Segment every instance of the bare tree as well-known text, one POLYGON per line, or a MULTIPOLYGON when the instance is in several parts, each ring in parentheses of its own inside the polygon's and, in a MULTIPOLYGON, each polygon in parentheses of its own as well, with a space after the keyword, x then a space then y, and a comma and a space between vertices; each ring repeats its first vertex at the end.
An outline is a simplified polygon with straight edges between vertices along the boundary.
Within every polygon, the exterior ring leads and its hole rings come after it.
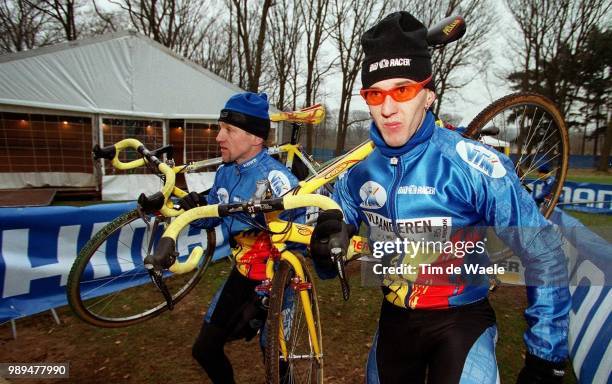
POLYGON ((39 0, 35 1, 29 0, 24 0, 30 5, 36 9, 44 13, 53 19, 61 25, 64 33, 65 39, 69 41, 76 40, 79 35, 76 22, 78 10, 83 5, 81 0, 39 0))
POLYGON ((360 44, 361 37, 368 27, 379 21, 386 11, 389 1, 359 0, 333 0, 330 22, 331 35, 337 50, 339 61, 339 68, 342 75, 340 102, 338 114, 337 139, 335 152, 337 156, 343 152, 349 123, 349 115, 351 100, 356 78, 360 71, 363 58, 363 51, 360 44))
MULTIPOLYGON (((306 50, 305 106, 313 105, 316 99, 316 93, 322 76, 330 70, 331 64, 323 68, 318 62, 321 45, 325 42, 328 35, 325 29, 325 25, 329 4, 329 0, 296 0, 304 20, 305 38, 306 50)), ((307 127, 307 139, 306 148, 308 152, 312 152, 314 131, 313 127, 310 123, 307 127)))
POLYGON ((133 0, 108 0, 113 4, 117 5, 128 15, 131 26, 140 32, 189 59, 194 59, 214 19, 214 15, 208 18, 204 18, 204 0, 143 0, 139 1, 133 0))
POLYGON ((233 78, 237 60, 237 53, 234 49, 234 34, 230 24, 222 20, 216 19, 209 27, 206 34, 199 47, 194 54, 193 60, 212 72, 225 79, 230 82, 234 82, 233 78))
POLYGON ((81 17, 82 19, 82 25, 80 29, 82 35, 88 36, 92 36, 129 29, 130 25, 127 13, 122 10, 107 10, 99 6, 100 1, 93 0, 92 2, 93 8, 85 11, 81 17))
POLYGON ((584 47, 588 40, 587 36, 597 26, 601 26, 608 22, 612 3, 607 0, 505 0, 506 5, 517 23, 520 31, 518 38, 512 39, 511 43, 520 48, 516 52, 519 59, 518 65, 521 69, 509 75, 509 79, 514 82, 517 89, 536 91, 544 94, 557 103, 566 117, 570 115, 579 88, 572 85, 572 77, 578 69, 570 63, 584 47))
POLYGON ((49 18, 45 13, 34 7, 29 3, 23 0, 15 1, 2 0, 0 3, 0 52, 5 53, 22 51, 53 43, 57 40, 52 31, 45 27, 49 20, 49 18))
POLYGON ((245 71, 247 76, 246 80, 246 84, 239 84, 242 86, 246 85, 247 91, 257 92, 260 85, 260 79, 262 72, 262 61, 264 52, 268 13, 273 4, 272 0, 264 0, 260 7, 258 3, 245 0, 231 0, 236 12, 235 17, 235 22, 238 40, 240 47, 240 53, 244 60, 245 71), (250 11, 248 5, 250 5, 255 8, 250 11))
MULTIPOLYGON (((281 110, 285 109, 289 104, 287 100, 287 92, 290 85, 291 77, 295 70, 298 58, 296 53, 303 29, 303 18, 300 10, 293 1, 287 0, 277 0, 275 5, 272 10, 269 20, 269 35, 272 57, 274 65, 273 82, 278 89, 278 94, 276 106, 281 110), (293 7, 288 4, 293 2, 293 7)), ((294 93, 294 99, 298 94, 294 93)))
POLYGON ((432 51, 432 64, 434 75, 437 100, 434 113, 439 114, 443 103, 444 97, 463 87, 473 80, 473 76, 467 76, 465 69, 471 68, 474 73, 485 72, 487 64, 491 62, 490 52, 486 44, 490 30, 497 22, 491 1, 485 0, 433 0, 426 2, 406 1, 398 1, 398 8, 410 12, 428 28, 447 16, 460 15, 466 20, 468 31, 460 40, 432 51))

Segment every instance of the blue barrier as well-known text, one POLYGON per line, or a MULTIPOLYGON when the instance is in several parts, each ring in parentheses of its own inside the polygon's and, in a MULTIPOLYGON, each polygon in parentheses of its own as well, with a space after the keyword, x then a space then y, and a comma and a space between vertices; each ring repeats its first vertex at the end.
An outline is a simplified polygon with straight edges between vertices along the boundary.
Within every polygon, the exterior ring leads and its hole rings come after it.
POLYGON ((565 238, 577 251, 576 262, 570 266, 570 281, 574 282, 570 288, 572 296, 572 304, 570 312, 569 349, 573 366, 580 383, 610 383, 612 379, 612 362, 610 358, 612 334, 612 277, 612 244, 595 234, 574 218, 560 210, 556 209, 550 219, 559 226, 565 238))
MULTIPOLYGON (((600 156, 586 155, 569 155, 569 168, 590 169, 598 168, 600 156)), ((608 168, 612 168, 612 157, 608 156, 608 168)))
MULTIPOLYGON (((65 288, 69 271, 78 251, 99 228, 122 213, 134 208, 133 202, 82 207, 55 207, 0 209, 0 323, 17 318, 40 312, 66 304, 65 288)), ((609 382, 612 378, 609 354, 612 331, 612 290, 612 245, 594 234, 573 218, 558 209, 550 219, 559 225, 565 237, 578 252, 577 262, 569 267, 571 280, 578 283, 570 288, 572 295, 572 306, 570 316, 569 346, 574 368, 581 382, 609 382)), ((135 253, 130 257, 141 257, 141 239, 135 236, 130 239, 121 239, 128 241, 135 253)), ((190 242, 197 243, 203 238, 199 229, 190 230, 190 242)), ((113 271, 112 260, 108 260, 108 270, 113 271)), ((223 254, 216 253, 215 258, 220 258, 223 254)))
MULTIPOLYGON (((67 304, 65 289, 70 269, 79 251, 91 237, 106 224, 123 213, 135 208, 135 203, 93 205, 84 207, 60 207, 6 208, 0 209, 0 323, 16 318, 26 316, 67 304)), ((115 276, 122 273, 125 263, 121 266, 118 260, 142 260, 144 227, 116 234, 115 242, 109 241, 105 256, 100 263, 96 262, 96 272, 115 276), (131 247, 118 247, 120 235, 122 243, 131 247)), ((191 226, 183 244, 178 247, 182 257, 186 257, 188 251, 206 239, 204 230, 191 226)), ((216 250, 215 259, 229 254, 229 247, 222 241, 225 237, 221 231, 217 230, 218 244, 222 245, 216 250)), ((109 290, 116 290, 147 281, 146 279, 140 281, 134 280, 116 280, 113 285, 109 285, 109 290)))
MULTIPOLYGON (((595 213, 612 214, 612 184, 599 184, 565 181, 563 190, 558 202, 560 208, 581 211, 591 213, 595 213)), ((539 180, 529 182, 528 185, 532 190, 532 194, 536 200, 547 194, 547 181, 539 180)))

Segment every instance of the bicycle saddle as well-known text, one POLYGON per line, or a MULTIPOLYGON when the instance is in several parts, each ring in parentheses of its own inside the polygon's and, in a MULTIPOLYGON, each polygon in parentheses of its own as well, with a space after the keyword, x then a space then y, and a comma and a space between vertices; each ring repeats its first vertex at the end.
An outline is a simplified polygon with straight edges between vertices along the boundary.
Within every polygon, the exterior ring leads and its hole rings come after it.
POLYGON ((439 47, 455 41, 461 38, 466 33, 466 23, 462 16, 456 15, 445 18, 429 28, 426 39, 429 46, 432 47, 439 47))

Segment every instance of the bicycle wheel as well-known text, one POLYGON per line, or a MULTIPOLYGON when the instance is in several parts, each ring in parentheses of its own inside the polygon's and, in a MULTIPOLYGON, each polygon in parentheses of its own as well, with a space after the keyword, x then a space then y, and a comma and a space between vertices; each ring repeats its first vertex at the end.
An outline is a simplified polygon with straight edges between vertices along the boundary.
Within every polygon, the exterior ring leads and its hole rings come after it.
POLYGON ((533 93, 516 93, 504 97, 492 103, 476 116, 467 127, 466 136, 481 141, 498 148, 502 148, 515 164, 515 169, 521 181, 537 202, 543 215, 549 217, 558 201, 565 179, 568 165, 569 147, 567 128, 561 113, 551 100, 541 95, 533 93), (499 131, 493 135, 483 135, 483 131, 499 131))
MULTIPOLYGON (((148 252, 152 252, 163 232, 168 220, 162 221, 154 229, 155 216, 148 215, 149 226, 141 217, 137 209, 122 215, 106 225, 93 236, 80 251, 70 271, 67 287, 69 305, 79 318, 93 325, 108 328, 122 327, 142 322, 159 314, 167 309, 166 301, 161 293, 150 280, 143 261, 148 252)), ((215 245, 215 232, 211 230, 206 233, 206 244, 201 244, 206 250, 197 268, 189 273, 179 275, 168 272, 164 273, 164 281, 172 295, 174 303, 180 301, 200 280, 212 257, 215 245)), ((177 238, 179 260, 183 261, 188 255, 191 249, 202 241, 201 228, 187 227, 177 238)))
MULTIPOLYGON (((323 383, 323 348, 318 303, 314 284, 307 290, 312 308, 315 329, 320 347, 320 355, 316 355, 310 338, 304 313, 303 303, 298 291, 293 288, 294 271, 289 263, 281 261, 278 269, 275 273, 270 294, 270 304, 267 320, 265 357, 267 382, 272 384, 287 383, 323 383), (281 342, 285 343, 288 357, 284 358, 281 349, 281 342)), ((312 281, 312 275, 303 263, 305 276, 310 284, 312 281)))

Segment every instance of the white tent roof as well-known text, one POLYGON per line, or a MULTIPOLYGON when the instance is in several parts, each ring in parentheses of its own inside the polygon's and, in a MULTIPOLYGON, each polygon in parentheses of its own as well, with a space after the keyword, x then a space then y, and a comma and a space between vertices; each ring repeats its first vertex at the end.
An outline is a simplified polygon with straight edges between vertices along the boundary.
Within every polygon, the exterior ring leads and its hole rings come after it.
POLYGON ((197 65, 179 56, 160 44, 135 32, 128 31, 104 35, 99 37, 40 48, 30 51, 0 56, 0 104, 80 112, 147 117, 165 119, 216 119, 226 100, 241 89, 197 65))

